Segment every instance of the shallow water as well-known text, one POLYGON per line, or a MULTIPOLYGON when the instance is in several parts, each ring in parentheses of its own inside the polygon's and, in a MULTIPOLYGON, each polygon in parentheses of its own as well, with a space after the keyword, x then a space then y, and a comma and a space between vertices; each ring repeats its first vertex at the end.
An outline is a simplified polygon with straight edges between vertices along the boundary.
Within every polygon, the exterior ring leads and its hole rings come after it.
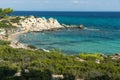
POLYGON ((120 38, 117 37, 120 37, 120 31, 104 31, 98 30, 100 31, 96 30, 96 31, 94 30, 90 31, 92 30, 87 30, 71 29, 64 29, 62 30, 54 31, 50 32, 52 31, 47 31, 43 33, 39 32, 35 33, 36 32, 32 32, 22 35, 20 35, 19 39, 22 43, 34 45, 38 48, 52 49, 61 50, 66 53, 77 54, 81 52, 93 53, 97 52, 106 54, 119 53, 120 53, 120 38))

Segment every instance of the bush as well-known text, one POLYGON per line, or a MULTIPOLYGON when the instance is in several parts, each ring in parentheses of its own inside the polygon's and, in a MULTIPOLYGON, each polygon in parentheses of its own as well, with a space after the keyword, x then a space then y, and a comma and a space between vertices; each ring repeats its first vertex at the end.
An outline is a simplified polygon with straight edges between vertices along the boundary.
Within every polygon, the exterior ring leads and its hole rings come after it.
POLYGON ((0 22, 5 23, 9 23, 9 21, 7 20, 3 20, 0 22))
POLYGON ((9 23, 6 22, 8 21, 4 21, 0 22, 0 28, 17 28, 15 26, 11 26, 13 25, 9 23))
POLYGON ((20 17, 16 17, 16 18, 9 20, 13 23, 19 23, 19 22, 21 18, 20 17))
POLYGON ((50 80, 51 78, 51 72, 49 70, 45 70, 41 71, 40 69, 30 68, 31 69, 27 69, 30 71, 26 73, 23 69, 22 72, 22 76, 25 78, 23 79, 30 80, 50 80))
POLYGON ((0 40, 0 45, 9 45, 10 43, 11 42, 7 41, 0 40))
POLYGON ((92 54, 86 54, 88 53, 84 54, 86 53, 82 53, 78 56, 81 58, 87 60, 94 60, 98 59, 99 60, 103 60, 105 58, 100 54, 96 53, 92 54))
POLYGON ((0 78, 1 80, 5 80, 10 77, 13 76, 15 76, 13 75, 17 72, 17 68, 13 67, 9 64, 9 66, 5 65, 0 65, 0 78))
POLYGON ((9 28, 10 26, 8 24, 1 22, 0 23, 0 28, 9 28))

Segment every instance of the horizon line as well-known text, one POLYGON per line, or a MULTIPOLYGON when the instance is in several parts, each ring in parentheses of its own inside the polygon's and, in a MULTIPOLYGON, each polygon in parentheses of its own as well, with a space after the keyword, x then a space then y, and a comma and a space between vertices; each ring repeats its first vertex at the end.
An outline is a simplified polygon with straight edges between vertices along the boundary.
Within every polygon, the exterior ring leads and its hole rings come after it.
POLYGON ((120 11, 41 11, 37 10, 39 11, 35 10, 14 10, 14 12, 17 11, 24 11, 33 12, 31 11, 38 12, 120 12, 120 11))

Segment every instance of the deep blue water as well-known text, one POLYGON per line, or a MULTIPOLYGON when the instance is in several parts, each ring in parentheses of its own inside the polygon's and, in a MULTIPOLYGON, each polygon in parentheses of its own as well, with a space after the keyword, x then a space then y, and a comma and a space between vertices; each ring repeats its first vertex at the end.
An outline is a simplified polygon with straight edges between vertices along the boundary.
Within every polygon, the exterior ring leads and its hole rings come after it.
POLYGON ((64 30, 66 29, 51 32, 47 31, 43 33, 39 32, 35 33, 31 32, 32 33, 27 33, 26 36, 22 35, 20 35, 19 39, 22 43, 34 45, 39 48, 52 49, 61 50, 66 53, 75 54, 82 52, 93 53, 97 52, 101 53, 108 54, 120 53, 120 12, 33 12, 31 11, 27 12, 20 11, 22 12, 14 12, 13 15, 27 16, 32 15, 40 17, 45 17, 47 18, 52 17, 56 19, 62 24, 74 25, 78 25, 82 24, 88 28, 85 30, 74 29, 70 29, 64 30))

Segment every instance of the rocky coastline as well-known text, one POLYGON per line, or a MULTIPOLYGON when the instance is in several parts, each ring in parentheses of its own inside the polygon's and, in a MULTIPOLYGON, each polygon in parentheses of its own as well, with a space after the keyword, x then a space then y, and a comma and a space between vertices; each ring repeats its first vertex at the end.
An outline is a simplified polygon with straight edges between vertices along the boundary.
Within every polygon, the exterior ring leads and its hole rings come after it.
POLYGON ((20 23, 19 23, 21 27, 20 26, 21 31, 25 31, 27 32, 31 31, 29 32, 34 31, 41 31, 50 30, 54 30, 62 28, 75 28, 84 29, 84 26, 83 25, 75 26, 77 25, 72 25, 60 24, 56 19, 52 18, 46 19, 45 17, 39 18, 33 17, 35 16, 31 16, 27 18, 23 17, 21 17, 20 23))
MULTIPOLYGON (((11 44, 9 46, 13 48, 20 48, 34 50, 36 49, 30 49, 32 48, 28 47, 28 45, 23 44, 19 42, 18 38, 20 34, 24 34, 30 32, 38 32, 42 31, 40 32, 47 31, 53 31, 58 29, 65 28, 65 29, 68 28, 76 28, 81 29, 85 29, 87 28, 83 25, 75 26, 77 25, 72 25, 60 24, 56 19, 52 18, 47 19, 43 17, 41 18, 37 18, 33 16, 27 17, 23 16, 19 16, 20 19, 18 23, 12 23, 13 26, 17 26, 16 27, 15 29, 8 29, 0 28, 0 40, 6 40, 11 42, 11 44)), ((120 54, 115 54, 111 56, 113 60, 114 59, 120 59, 120 54)), ((49 52, 49 50, 41 49, 44 51, 49 52)), ((15 17, 9 17, 12 18, 17 18, 15 17)))
POLYGON ((72 25, 60 24, 56 19, 52 18, 47 19, 44 17, 40 18, 33 16, 26 17, 24 16, 17 16, 11 17, 10 15, 10 19, 19 19, 17 24, 16 22, 14 23, 10 22, 12 25, 13 26, 17 27, 15 29, 7 30, 3 28, 1 29, 0 34, 0 39, 2 40, 6 40, 11 41, 11 42, 10 46, 14 48, 20 48, 29 49, 27 46, 21 43, 17 40, 17 37, 21 34, 23 34, 29 32, 38 32, 42 31, 40 32, 47 31, 52 31, 57 30, 63 28, 75 28, 84 29, 84 26, 83 25, 75 26, 77 25, 72 25), (7 38, 6 36, 7 34, 7 38))

